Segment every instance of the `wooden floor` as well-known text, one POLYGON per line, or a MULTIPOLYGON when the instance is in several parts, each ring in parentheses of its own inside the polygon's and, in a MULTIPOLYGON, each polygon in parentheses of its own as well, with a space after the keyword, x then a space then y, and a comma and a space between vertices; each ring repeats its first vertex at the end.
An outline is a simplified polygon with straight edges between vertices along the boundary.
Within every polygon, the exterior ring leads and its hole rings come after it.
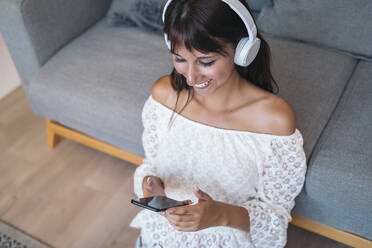
MULTIPOLYGON (((0 101, 0 219, 10 223, 29 234, 57 248, 118 248, 133 247, 139 232, 128 227, 130 221, 139 209, 129 203, 133 195, 132 177, 136 166, 68 140, 62 140, 53 150, 47 147, 45 119, 33 114, 28 101, 21 87, 0 101)), ((288 233, 288 248, 342 248, 349 247, 323 237, 290 225, 288 233)))

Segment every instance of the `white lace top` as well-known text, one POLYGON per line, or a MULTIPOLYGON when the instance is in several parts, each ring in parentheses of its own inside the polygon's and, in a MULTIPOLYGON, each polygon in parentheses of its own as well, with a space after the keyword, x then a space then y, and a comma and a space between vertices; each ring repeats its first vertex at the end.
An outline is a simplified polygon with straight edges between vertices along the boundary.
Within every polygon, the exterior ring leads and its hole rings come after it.
POLYGON ((179 232, 170 225, 165 217, 149 210, 141 210, 131 223, 131 227, 140 228, 143 242, 150 244, 158 243, 160 247, 180 248, 185 247, 258 247, 284 247, 287 239, 287 228, 291 218, 290 213, 295 204, 294 199, 300 192, 303 186, 306 169, 306 159, 303 147, 303 138, 298 129, 290 136, 281 136, 217 128, 193 121, 181 115, 175 114, 175 120, 169 130, 168 125, 173 111, 155 100, 150 96, 146 102, 142 114, 142 118, 144 127, 143 142, 145 153, 143 164, 136 169, 134 177, 134 189, 137 197, 143 197, 142 186, 143 178, 148 175, 159 176, 164 181, 166 196, 178 200, 191 200, 197 203, 197 199, 193 192, 193 187, 197 186, 203 191, 207 193, 215 200, 246 208, 250 217, 250 232, 223 226, 213 227, 194 232, 179 232))

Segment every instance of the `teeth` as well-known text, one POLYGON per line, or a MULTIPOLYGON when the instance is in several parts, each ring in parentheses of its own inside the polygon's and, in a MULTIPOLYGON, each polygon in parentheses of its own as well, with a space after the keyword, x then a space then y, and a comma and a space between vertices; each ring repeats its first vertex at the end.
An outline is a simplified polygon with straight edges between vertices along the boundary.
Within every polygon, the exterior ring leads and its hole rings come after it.
POLYGON ((202 88, 208 85, 212 80, 211 78, 210 80, 209 80, 206 82, 199 84, 195 84, 195 87, 200 88, 202 88))

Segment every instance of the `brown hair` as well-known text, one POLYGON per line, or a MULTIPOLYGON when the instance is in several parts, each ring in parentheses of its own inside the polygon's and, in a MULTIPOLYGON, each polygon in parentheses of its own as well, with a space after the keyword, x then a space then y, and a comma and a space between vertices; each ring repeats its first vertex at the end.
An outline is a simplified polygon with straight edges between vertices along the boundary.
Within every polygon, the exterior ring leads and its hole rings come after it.
MULTIPOLYGON (((224 49, 225 45, 229 43, 236 47, 241 38, 248 37, 248 33, 244 24, 239 15, 224 2, 220 0, 174 0, 169 5, 165 14, 164 32, 171 43, 171 52, 175 51, 178 45, 184 45, 189 51, 195 49, 203 53, 215 52, 224 56, 227 54, 224 49)), ((235 64, 235 67, 240 76, 246 79, 261 88, 275 94, 279 93, 279 88, 272 75, 270 67, 270 62, 271 56, 270 49, 266 41, 257 32, 257 37, 261 39, 261 45, 258 54, 252 63, 247 67, 242 67, 235 64), (277 91, 274 93, 273 84, 275 84, 277 91)), ((181 113, 192 98, 193 94, 192 87, 188 86, 186 82, 186 78, 180 74, 173 68, 171 75, 171 84, 173 88, 177 93, 177 100, 173 111, 176 110, 180 92, 184 89, 188 90, 188 98, 186 104, 180 111, 181 113)), ((245 1, 239 0, 249 11, 249 7, 245 1)))

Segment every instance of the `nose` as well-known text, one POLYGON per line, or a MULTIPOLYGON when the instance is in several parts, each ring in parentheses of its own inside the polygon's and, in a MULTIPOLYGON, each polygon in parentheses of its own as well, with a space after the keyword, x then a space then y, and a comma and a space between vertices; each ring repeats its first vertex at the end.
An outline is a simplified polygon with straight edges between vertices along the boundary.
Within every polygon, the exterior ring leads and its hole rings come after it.
POLYGON ((198 82, 197 80, 199 76, 199 72, 197 66, 196 66, 192 64, 188 66, 186 74, 187 83, 192 86, 193 85, 198 82))

